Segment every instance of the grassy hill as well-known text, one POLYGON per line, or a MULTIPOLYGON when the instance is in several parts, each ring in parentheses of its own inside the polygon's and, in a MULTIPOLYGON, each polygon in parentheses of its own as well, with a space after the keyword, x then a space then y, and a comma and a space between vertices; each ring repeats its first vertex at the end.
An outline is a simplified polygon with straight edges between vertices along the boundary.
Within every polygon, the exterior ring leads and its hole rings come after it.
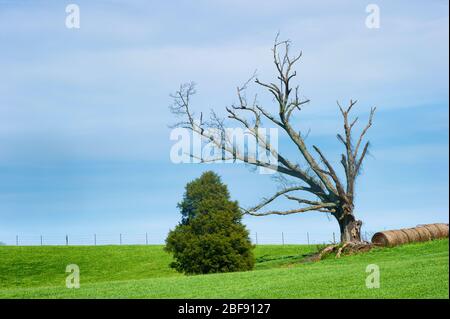
POLYGON ((394 248, 376 249, 368 253, 335 259, 331 258, 315 263, 302 263, 303 255, 316 250, 315 246, 297 245, 276 245, 258 246, 255 251, 257 261, 255 270, 250 272, 189 276, 180 275, 168 267, 171 259, 160 246, 17 247, 0 247, 0 298, 448 298, 448 239, 430 242, 406 245, 394 248), (72 263, 80 266, 81 278, 81 289, 65 289, 65 266, 72 263), (366 269, 367 264, 377 264, 381 272, 381 287, 377 289, 367 289, 365 285, 366 269))

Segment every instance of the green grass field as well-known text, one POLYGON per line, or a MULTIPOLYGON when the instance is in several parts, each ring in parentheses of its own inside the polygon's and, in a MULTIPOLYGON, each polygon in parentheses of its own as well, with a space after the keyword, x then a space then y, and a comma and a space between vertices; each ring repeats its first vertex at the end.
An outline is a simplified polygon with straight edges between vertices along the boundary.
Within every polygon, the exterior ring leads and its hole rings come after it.
POLYGON ((179 274, 168 267, 171 257, 163 251, 162 246, 122 246, 16 247, 0 246, 0 298, 445 298, 449 298, 448 239, 418 244, 411 244, 393 248, 375 249, 367 253, 344 257, 337 259, 330 257, 319 262, 302 262, 303 255, 316 250, 316 246, 296 245, 276 245, 258 246, 255 250, 257 261, 255 271, 234 273, 190 276, 179 274), (77 289, 69 289, 65 287, 65 269, 67 264, 77 264, 80 268, 81 287, 77 289), (366 267, 370 264, 376 264, 380 267, 381 287, 377 289, 369 289, 365 287, 366 267))

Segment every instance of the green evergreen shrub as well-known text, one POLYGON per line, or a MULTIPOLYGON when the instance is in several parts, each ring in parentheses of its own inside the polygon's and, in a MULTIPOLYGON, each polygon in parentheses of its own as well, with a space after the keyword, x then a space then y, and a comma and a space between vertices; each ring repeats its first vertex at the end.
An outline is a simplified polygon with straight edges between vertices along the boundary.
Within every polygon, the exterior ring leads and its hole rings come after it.
POLYGON ((220 177, 212 171, 204 172, 201 177, 187 184, 183 200, 178 205, 182 215, 182 219, 175 229, 170 231, 166 240, 166 250, 174 255, 174 261, 170 266, 181 272, 188 274, 200 274, 251 270, 254 265, 253 246, 250 241, 248 231, 242 223, 242 218, 237 201, 231 201, 227 186, 222 183, 220 177))

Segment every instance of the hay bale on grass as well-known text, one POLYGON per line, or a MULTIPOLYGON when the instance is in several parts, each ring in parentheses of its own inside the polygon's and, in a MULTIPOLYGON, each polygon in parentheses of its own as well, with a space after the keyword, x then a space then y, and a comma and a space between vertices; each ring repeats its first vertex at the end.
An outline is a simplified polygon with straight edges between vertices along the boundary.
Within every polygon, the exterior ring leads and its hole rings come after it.
POLYGON ((427 224, 425 225, 421 225, 417 227, 405 229, 393 230, 386 231, 380 232, 375 233, 372 239, 372 243, 378 246, 382 246, 391 247, 407 243, 416 242, 421 242, 430 240, 435 239, 444 238, 448 237, 449 233, 449 228, 448 224, 427 224))
POLYGON ((405 233, 400 230, 388 230, 390 231, 385 231, 376 233, 372 238, 372 242, 376 245, 382 246, 386 246, 390 247, 406 243, 408 242, 408 237, 405 233))
POLYGON ((438 228, 439 228, 440 234, 440 238, 448 238, 449 236, 449 224, 435 223, 437 224, 433 224, 438 228))
POLYGON ((430 232, 432 239, 435 239, 448 237, 449 229, 448 225, 444 224, 428 224, 421 226, 425 228, 430 232))
POLYGON ((407 238, 408 238, 408 242, 418 242, 422 241, 419 232, 414 228, 410 228, 408 229, 402 229, 401 231, 406 234, 407 238))
POLYGON ((419 235, 421 239, 419 240, 422 241, 428 241, 432 239, 432 236, 430 232, 427 228, 419 226, 415 228, 419 235))

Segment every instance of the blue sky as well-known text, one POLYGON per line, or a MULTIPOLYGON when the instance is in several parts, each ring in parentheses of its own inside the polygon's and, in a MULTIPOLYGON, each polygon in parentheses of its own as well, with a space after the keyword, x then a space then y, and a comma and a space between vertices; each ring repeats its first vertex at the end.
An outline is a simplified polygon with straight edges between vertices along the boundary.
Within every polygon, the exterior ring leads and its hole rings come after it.
MULTIPOLYGON (((337 159, 340 146, 334 135, 342 128, 336 101, 359 100, 357 115, 366 120, 370 106, 378 106, 374 126, 368 135, 373 145, 357 185, 356 213, 367 231, 411 226, 431 222, 448 222, 449 199, 448 72, 448 1, 372 1, 380 7, 380 29, 368 29, 365 25, 367 2, 363 1, 272 1, 120 1, 0 1, 0 241, 13 242, 16 234, 23 236, 72 234, 77 236, 94 234, 149 233, 153 241, 161 241, 180 218, 175 205, 181 198, 185 184, 209 168, 218 172, 229 186, 232 197, 245 206, 250 206, 277 189, 269 176, 255 174, 242 165, 223 165, 171 164, 169 157, 171 145, 168 125, 175 121, 168 110, 169 96, 180 83, 193 80, 198 83, 198 93, 194 100, 195 108, 220 110, 236 101, 235 88, 257 70, 261 79, 270 79, 273 74, 270 49, 277 32, 293 41, 293 49, 304 51, 297 69, 301 93, 312 101, 294 123, 303 131, 311 130, 307 142, 317 144, 331 157, 337 159), (71 2, 80 6, 81 29, 67 29, 65 8, 71 2)), ((300 215, 244 218, 253 235, 257 231, 261 240, 277 240, 282 231, 293 239, 306 240, 307 230, 313 241, 329 240, 332 232, 339 231, 335 222, 319 212, 300 215)), ((282 138, 279 148, 297 156, 282 138)), ((288 203, 279 203, 280 208, 288 208, 288 203)))

